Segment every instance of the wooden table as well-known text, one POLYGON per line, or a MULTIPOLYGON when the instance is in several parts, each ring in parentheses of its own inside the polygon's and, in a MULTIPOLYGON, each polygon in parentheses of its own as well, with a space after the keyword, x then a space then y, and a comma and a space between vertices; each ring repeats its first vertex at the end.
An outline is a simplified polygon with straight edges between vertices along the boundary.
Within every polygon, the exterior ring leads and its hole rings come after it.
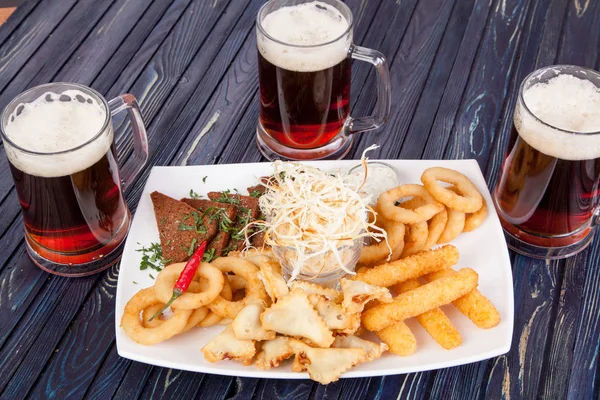
MULTIPOLYGON (((20 209, 4 153, 0 157, 0 398, 130 398, 145 397, 226 399, 321 398, 413 398, 494 399, 503 398, 590 399, 599 397, 600 287, 599 248, 597 239, 585 252, 565 261, 545 262, 512 255, 515 290, 515 325, 512 349, 508 354, 483 362, 431 372, 363 379, 345 379, 326 387, 309 381, 284 381, 222 377, 159 368, 119 358, 115 345, 114 304, 118 267, 88 278, 66 279, 46 274, 32 264, 25 253, 20 209)), ((263 161, 254 143, 258 101, 254 20, 261 1, 223 0, 26 0, 0 29, 0 107, 28 87, 50 81, 72 81, 89 85, 110 98, 127 91, 138 97, 149 130, 150 162, 136 185, 126 192, 133 211, 151 165, 188 165, 263 161)), ((356 19, 355 43, 382 51, 389 58, 393 87, 392 117, 380 132, 359 135, 350 156, 356 158, 372 142, 382 145, 371 158, 477 158, 491 187, 495 182, 505 151, 517 89, 523 77, 537 67, 555 63, 569 63, 598 68, 597 54, 600 43, 600 0, 564 0, 348 0, 356 19)), ((357 116, 371 112, 375 99, 374 75, 368 66, 355 63, 353 82, 353 111, 357 116)), ((122 161, 131 153, 132 141, 123 123, 116 130, 117 149, 122 161)))

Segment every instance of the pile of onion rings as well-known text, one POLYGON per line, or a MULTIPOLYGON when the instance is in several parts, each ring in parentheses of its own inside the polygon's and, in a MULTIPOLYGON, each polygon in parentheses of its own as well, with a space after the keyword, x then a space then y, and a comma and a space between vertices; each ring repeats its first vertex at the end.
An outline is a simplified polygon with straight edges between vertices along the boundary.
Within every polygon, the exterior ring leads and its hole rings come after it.
POLYGON ((364 246, 359 259, 359 266, 370 266, 384 262, 390 262, 430 249, 437 244, 447 243, 455 239, 460 233, 472 231, 481 225, 487 216, 488 212, 486 203, 476 186, 464 175, 457 171, 441 167, 433 167, 424 171, 421 177, 422 184, 406 184, 390 189, 380 195, 374 208, 376 215, 375 224, 386 231, 392 253, 379 242, 372 242, 369 246, 364 246), (443 186, 437 181, 445 182, 448 186, 443 186))
MULTIPOLYGON (((151 316, 162 309, 171 296, 176 281, 186 263, 176 263, 167 266, 159 273, 153 286, 140 290, 127 303, 121 321, 121 325, 127 335, 136 342, 145 345, 156 344, 196 327, 207 327, 219 324, 228 325, 246 304, 257 301, 267 302, 269 298, 262 282, 258 277, 259 268, 251 262, 239 257, 231 256, 216 259, 211 263, 201 263, 196 274, 187 291, 171 305, 171 310, 150 321, 151 316)), ((271 258, 272 253, 265 251, 262 257, 271 258)))

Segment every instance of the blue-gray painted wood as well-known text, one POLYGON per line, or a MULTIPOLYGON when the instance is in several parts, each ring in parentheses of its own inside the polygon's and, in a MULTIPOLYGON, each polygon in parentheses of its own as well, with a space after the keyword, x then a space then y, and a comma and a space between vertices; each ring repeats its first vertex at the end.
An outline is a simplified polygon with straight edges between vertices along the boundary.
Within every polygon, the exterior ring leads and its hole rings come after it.
MULTIPOLYGON (((0 146, 0 361, 0 398, 110 398, 303 399, 398 398, 423 399, 553 398, 588 399, 599 398, 600 288, 599 238, 583 253, 566 261, 548 263, 511 254, 515 292, 515 326, 511 352, 493 359, 449 369, 396 376, 343 380, 325 387, 306 380, 286 381, 224 377, 164 369, 126 360, 117 356, 114 335, 114 302, 118 265, 97 276, 81 279, 66 279, 47 275, 32 264, 24 251, 19 206, 3 150, 0 146)), ((151 159, 140 179, 125 192, 133 211, 151 165, 229 163, 264 160, 253 144, 258 104, 254 17, 263 0, 100 0, 25 1, 0 30, 0 108, 20 91, 32 85, 53 80, 78 81, 92 86, 110 98, 127 91, 138 97, 149 129, 151 159)), ((390 62, 393 85, 392 115, 388 124, 377 132, 359 135, 349 157, 358 158, 365 147, 375 142, 383 146, 371 157, 402 158, 477 158, 489 184, 493 186, 504 158, 518 84, 534 68, 556 62, 599 67, 600 2, 579 0, 347 0, 356 18, 355 43, 381 50, 390 62)), ((356 115, 370 114, 376 101, 373 70, 367 65, 354 64, 352 84, 352 112, 356 115)), ((117 119, 117 151, 125 164, 132 147, 127 124, 117 119)))

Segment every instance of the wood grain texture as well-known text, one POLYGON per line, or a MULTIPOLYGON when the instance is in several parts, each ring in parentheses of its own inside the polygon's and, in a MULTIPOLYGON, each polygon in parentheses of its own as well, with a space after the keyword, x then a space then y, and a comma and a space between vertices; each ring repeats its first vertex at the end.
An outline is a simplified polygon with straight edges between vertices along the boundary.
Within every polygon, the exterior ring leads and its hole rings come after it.
POLYGON ((25 89, 43 83, 49 82, 60 68, 67 61, 103 15, 108 8, 112 5, 112 1, 81 0, 77 2, 65 17, 61 23, 35 52, 27 62, 18 72, 7 86, 3 88, 0 103, 5 104, 25 89), (58 47, 62 51, 55 51, 58 47))
MULTIPOLYGON (((598 238, 587 251, 567 261, 547 263, 512 254, 516 312, 512 349, 508 354, 478 363, 443 370, 395 376, 343 380, 325 387, 309 381, 281 381, 204 375, 155 367, 122 359, 117 355, 114 338, 114 301, 118 265, 95 277, 78 280, 49 277, 30 263, 23 248, 22 219, 4 154, 0 154, 0 320, 0 398, 131 398, 290 399, 403 398, 416 399, 561 398, 584 399, 599 398, 600 374, 598 356, 600 337, 600 259, 598 238)), ((79 1, 26 1, 0 30, 0 105, 29 85, 52 80, 70 80, 92 85, 109 98, 128 91, 139 98, 149 130, 151 156, 149 166, 264 161, 253 142, 258 111, 254 18, 262 0, 182 0, 145 2, 138 0, 79 1)), ((380 132, 360 135, 349 157, 358 157, 367 144, 384 144, 372 157, 407 158, 477 158, 491 187, 494 183, 505 153, 519 81, 534 68, 556 62, 599 66, 597 50, 600 38, 600 3, 586 0, 381 0, 348 0, 356 20, 355 43, 382 51, 389 59, 394 84, 392 118, 380 132)), ((371 113, 376 101, 373 69, 366 63, 354 63, 352 85, 352 113, 357 116, 371 113)), ((126 164, 131 148, 127 122, 117 117, 117 152, 126 164)), ((149 169, 125 192, 131 208, 135 208, 149 169)))

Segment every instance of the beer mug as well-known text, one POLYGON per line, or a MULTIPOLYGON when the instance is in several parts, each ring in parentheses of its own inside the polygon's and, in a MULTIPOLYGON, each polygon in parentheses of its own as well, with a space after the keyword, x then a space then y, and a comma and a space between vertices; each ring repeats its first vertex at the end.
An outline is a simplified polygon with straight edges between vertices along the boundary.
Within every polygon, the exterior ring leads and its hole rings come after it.
POLYGON ((72 83, 49 83, 29 89, 10 102, 2 114, 1 135, 22 210, 27 251, 34 263, 48 272, 64 276, 85 276, 104 270, 119 260, 130 223, 130 213, 123 196, 122 185, 130 185, 147 161, 148 151, 146 132, 136 99, 131 94, 125 94, 107 102, 99 93, 85 86, 72 83), (120 172, 117 162, 111 116, 126 110, 130 117, 134 139, 134 150, 129 165, 120 172))
POLYGON ((350 149, 354 133, 376 129, 385 123, 390 114, 391 90, 388 66, 384 56, 377 51, 353 45, 353 20, 351 11, 343 2, 336 0, 270 0, 260 9, 256 23, 260 96, 259 120, 257 128, 257 145, 266 158, 272 160, 280 158, 301 160, 316 159, 338 159, 344 157, 350 149), (372 63, 377 72, 378 101, 372 116, 355 118, 350 116, 351 58, 372 63))
POLYGON ((543 259, 558 259, 568 257, 581 251, 591 242, 598 220, 600 193, 600 73, 577 66, 559 65, 546 67, 533 72, 521 83, 514 115, 514 123, 509 144, 509 153, 503 165, 503 169, 493 197, 510 248, 522 254, 543 259))

